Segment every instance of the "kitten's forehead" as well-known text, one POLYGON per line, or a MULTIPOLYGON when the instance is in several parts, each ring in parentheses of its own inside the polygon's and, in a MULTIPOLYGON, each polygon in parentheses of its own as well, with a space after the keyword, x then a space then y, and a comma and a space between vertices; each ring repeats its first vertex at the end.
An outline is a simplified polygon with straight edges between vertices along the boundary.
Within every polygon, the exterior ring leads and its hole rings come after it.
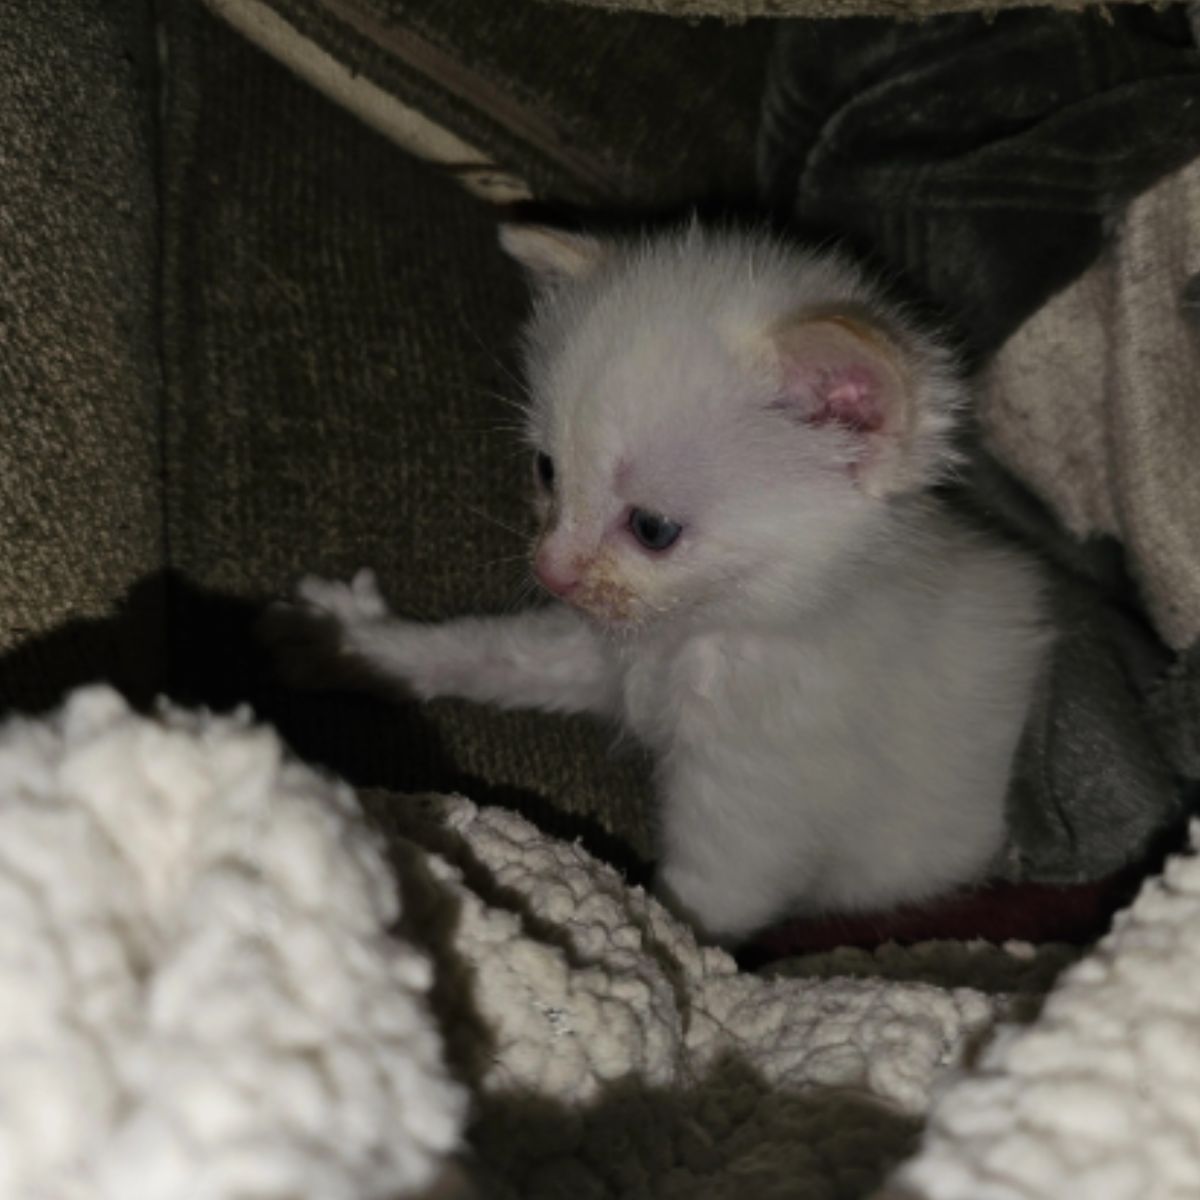
MULTIPOLYGON (((618 394, 650 396, 655 407, 696 399, 746 373, 750 357, 744 351, 790 313, 813 303, 859 302, 864 295, 859 275, 831 255, 809 255, 783 246, 762 235, 708 233, 691 226, 678 234, 615 247, 588 279, 542 295, 526 334, 527 359, 536 403, 585 409, 605 382, 618 394)), ((646 408, 634 405, 621 419, 636 421, 646 408)))
POLYGON ((713 457, 703 448, 731 442, 729 425, 743 404, 747 384, 741 368, 718 337, 703 325, 691 325, 665 314, 639 325, 611 332, 613 340, 579 338, 559 356, 548 374, 549 386, 542 419, 547 444, 560 459, 565 484, 594 501, 597 493, 638 503, 652 501, 668 483, 674 493, 683 476, 695 473, 698 461, 713 457))
POLYGON ((730 290, 729 265, 722 260, 696 262, 673 243, 628 250, 616 256, 598 278, 545 299, 532 325, 528 345, 535 425, 542 438, 588 441, 595 453, 607 444, 614 455, 630 439, 640 439, 669 422, 696 419, 715 403, 727 402, 747 382, 748 364, 738 353, 755 330, 769 326, 774 299, 746 283, 746 263, 739 264, 739 281, 745 292, 740 298, 730 290))

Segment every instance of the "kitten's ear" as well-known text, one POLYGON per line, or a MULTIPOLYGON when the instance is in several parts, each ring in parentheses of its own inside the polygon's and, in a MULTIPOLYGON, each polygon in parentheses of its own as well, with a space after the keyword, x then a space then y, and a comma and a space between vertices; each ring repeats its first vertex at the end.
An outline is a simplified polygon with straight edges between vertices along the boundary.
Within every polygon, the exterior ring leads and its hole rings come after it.
POLYGON ((907 350, 868 320, 855 316, 801 316, 777 328, 772 336, 778 367, 779 394, 770 407, 809 427, 840 429, 846 436, 851 473, 866 493, 879 496, 930 483, 950 457, 947 442, 957 395, 945 356, 928 346, 907 350))
POLYGON ((500 226, 499 239, 502 248, 526 270, 538 286, 553 286, 584 278, 594 270, 607 252, 605 244, 592 236, 570 232, 549 226, 507 223, 500 226))

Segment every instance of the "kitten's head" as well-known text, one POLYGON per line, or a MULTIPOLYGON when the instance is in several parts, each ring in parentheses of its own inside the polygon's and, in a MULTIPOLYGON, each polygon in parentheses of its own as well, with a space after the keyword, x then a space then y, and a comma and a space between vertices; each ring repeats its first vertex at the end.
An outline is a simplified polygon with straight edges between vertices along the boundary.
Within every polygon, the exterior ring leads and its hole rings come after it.
POLYGON ((838 562, 865 546, 895 497, 929 487, 949 459, 948 436, 959 389, 948 352, 917 331, 842 260, 829 254, 800 252, 763 237, 688 229, 669 236, 619 244, 541 227, 505 226, 501 244, 531 273, 538 297, 524 343, 531 401, 527 422, 543 526, 534 556, 535 572, 545 588, 611 627, 636 628, 668 613, 719 611, 752 616, 813 603, 838 562))

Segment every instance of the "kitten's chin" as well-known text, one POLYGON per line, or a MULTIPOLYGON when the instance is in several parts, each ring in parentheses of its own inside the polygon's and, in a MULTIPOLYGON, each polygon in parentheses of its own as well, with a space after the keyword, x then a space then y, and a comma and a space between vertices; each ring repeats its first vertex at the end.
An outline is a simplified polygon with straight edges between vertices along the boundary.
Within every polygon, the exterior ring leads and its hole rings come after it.
POLYGON ((627 638, 643 632, 652 625, 658 614, 637 603, 623 603, 615 604, 603 601, 594 601, 589 598, 572 596, 566 603, 603 634, 618 638, 627 638))
POLYGON ((614 636, 629 636, 646 628, 647 620, 645 614, 627 609, 612 609, 602 606, 585 605, 572 600, 569 604, 601 631, 614 636))
POLYGON ((635 592, 618 579, 606 574, 598 573, 585 579, 583 583, 566 601, 601 627, 612 632, 630 632, 643 626, 650 615, 646 606, 635 592))

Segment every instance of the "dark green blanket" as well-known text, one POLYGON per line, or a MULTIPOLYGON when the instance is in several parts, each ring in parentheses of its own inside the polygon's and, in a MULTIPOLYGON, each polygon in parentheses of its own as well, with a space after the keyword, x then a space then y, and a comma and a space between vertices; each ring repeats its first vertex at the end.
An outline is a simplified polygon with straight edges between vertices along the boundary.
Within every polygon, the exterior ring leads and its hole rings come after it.
POLYGON ((769 74, 759 146, 759 170, 765 197, 792 227, 815 236, 848 239, 947 311, 977 355, 994 350, 1041 302, 1091 264, 1103 244, 1106 229, 1128 200, 1200 152, 1200 58, 1183 5, 1155 12, 1135 7, 1075 14, 1046 10, 942 17, 913 25, 869 19, 792 22, 780 28, 769 74))

